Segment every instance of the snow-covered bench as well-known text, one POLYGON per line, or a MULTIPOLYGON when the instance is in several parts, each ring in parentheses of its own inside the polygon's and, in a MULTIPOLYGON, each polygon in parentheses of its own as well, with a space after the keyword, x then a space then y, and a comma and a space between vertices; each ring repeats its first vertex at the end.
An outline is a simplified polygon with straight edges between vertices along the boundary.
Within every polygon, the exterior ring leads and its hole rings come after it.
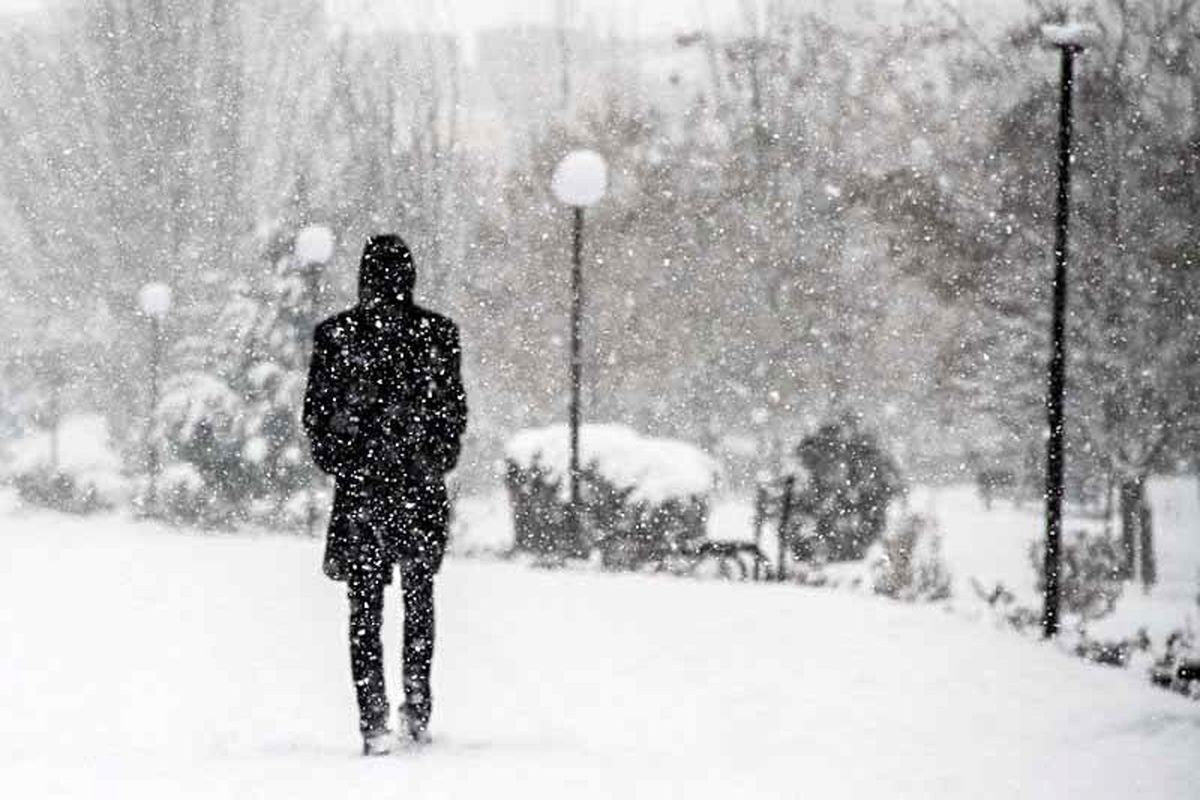
POLYGON ((704 538, 710 498, 721 473, 716 462, 697 448, 681 441, 645 437, 622 425, 584 425, 580 433, 581 493, 580 530, 577 537, 567 527, 569 495, 569 431, 565 424, 518 432, 506 445, 507 485, 514 518, 515 545, 518 550, 572 557, 586 557, 597 550, 608 568, 635 568, 648 563, 662 563, 669 555, 697 551, 704 538))

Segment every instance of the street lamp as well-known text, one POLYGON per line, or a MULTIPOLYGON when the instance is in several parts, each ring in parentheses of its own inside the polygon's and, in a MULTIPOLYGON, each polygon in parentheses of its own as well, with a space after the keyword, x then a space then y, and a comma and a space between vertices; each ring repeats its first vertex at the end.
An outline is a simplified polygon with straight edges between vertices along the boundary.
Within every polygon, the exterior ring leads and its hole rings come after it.
POLYGON ((1061 57, 1059 124, 1057 163, 1058 182, 1055 227, 1055 269, 1053 281, 1051 356, 1048 369, 1047 413, 1049 433, 1047 445, 1046 502, 1046 535, 1043 570, 1044 588, 1042 625, 1044 638, 1052 638, 1058 631, 1060 594, 1059 581, 1063 494, 1064 450, 1064 404, 1066 353, 1065 331, 1069 212, 1073 122, 1074 59, 1094 37, 1093 32, 1086 26, 1070 23, 1043 26, 1042 35, 1046 45, 1059 49, 1061 57))
POLYGON ((295 243, 295 250, 297 255, 304 263, 323 263, 332 258, 335 246, 335 239, 333 233, 328 227, 321 225, 311 225, 302 229, 297 235, 295 243))
MULTIPOLYGON (((307 351, 311 354, 315 329, 319 321, 319 302, 321 270, 332 259, 335 249, 335 237, 328 227, 321 225, 310 225, 299 231, 294 242, 294 254, 306 279, 309 301, 307 309, 306 334, 309 340, 307 351)), ((316 506, 315 473, 314 478, 309 484, 308 503, 306 518, 307 531, 310 537, 316 535, 317 510, 316 506)))
POLYGON ((568 528, 573 539, 572 545, 577 545, 581 537, 579 518, 580 498, 580 401, 582 370, 581 342, 582 334, 583 288, 582 264, 584 209, 597 203, 604 197, 608 186, 608 169, 605 159, 594 151, 583 149, 570 152, 559 162, 554 171, 551 184, 552 192, 559 201, 573 209, 570 369, 571 396, 569 414, 570 444, 568 528))
POLYGON ((149 409, 146 432, 148 484, 144 510, 151 511, 156 503, 156 493, 161 465, 158 449, 153 440, 154 415, 159 401, 159 387, 163 345, 162 328, 172 304, 172 292, 170 286, 160 282, 151 282, 142 286, 138 293, 138 302, 140 309, 150 322, 150 364, 149 409))
POLYGON ((314 327, 317 322, 318 298, 320 286, 320 274, 322 267, 332 259, 335 247, 335 239, 331 229, 322 225, 310 225, 297 233, 294 245, 294 252, 307 278, 310 303, 310 316, 314 327))

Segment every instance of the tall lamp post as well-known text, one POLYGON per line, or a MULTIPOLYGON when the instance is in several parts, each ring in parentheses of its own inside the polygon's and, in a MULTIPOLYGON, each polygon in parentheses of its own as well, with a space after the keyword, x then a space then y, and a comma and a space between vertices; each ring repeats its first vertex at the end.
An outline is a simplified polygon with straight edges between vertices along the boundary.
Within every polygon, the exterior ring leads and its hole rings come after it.
POLYGON ((1064 403, 1066 364, 1065 324, 1067 297, 1067 268, 1073 117, 1074 59, 1092 38, 1092 32, 1084 26, 1076 24, 1044 25, 1042 32, 1044 41, 1061 52, 1059 126, 1057 160, 1058 184, 1056 206, 1051 341, 1051 356, 1048 368, 1047 416, 1048 422, 1046 489, 1046 532, 1043 570, 1044 588, 1042 625, 1044 638, 1052 638, 1058 632, 1060 591, 1059 582, 1063 495, 1064 449, 1064 403))
POLYGON ((157 485, 161 469, 161 463, 158 449, 153 440, 154 415, 159 402, 161 368, 163 345, 162 328, 172 303, 172 292, 170 286, 160 282, 150 282, 141 287, 138 294, 138 302, 140 309, 150 322, 149 400, 146 433, 148 483, 144 507, 145 512, 152 512, 156 503, 157 485))
MULTIPOLYGON (((333 257, 336 242, 332 231, 324 225, 310 225, 299 231, 294 242, 294 252, 306 282, 308 301, 305 315, 307 351, 310 359, 316 326, 319 322, 319 303, 321 272, 333 257)), ((310 537, 316 535, 317 513, 317 504, 314 472, 314 480, 310 481, 306 514, 306 529, 310 537)))
POLYGON ((581 537, 580 524, 580 442, 582 362, 581 348, 582 340, 583 283, 582 260, 585 209, 599 202, 605 195, 608 185, 608 169, 605 159, 594 151, 583 149, 570 152, 558 163, 552 178, 551 190, 559 201, 573 209, 570 360, 570 398, 569 419, 570 443, 568 529, 574 545, 578 545, 581 537))

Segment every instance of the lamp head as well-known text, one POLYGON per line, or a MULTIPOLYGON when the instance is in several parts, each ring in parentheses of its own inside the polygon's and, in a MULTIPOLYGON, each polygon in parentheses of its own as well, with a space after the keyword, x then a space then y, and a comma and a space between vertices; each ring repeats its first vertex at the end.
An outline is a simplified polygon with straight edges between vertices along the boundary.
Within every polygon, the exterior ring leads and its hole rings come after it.
POLYGON ((172 292, 169 286, 160 282, 151 282, 142 286, 138 293, 138 301, 141 311, 148 316, 158 321, 162 321, 169 312, 172 302, 172 292))
POLYGON ((1069 49, 1079 52, 1095 44, 1099 38, 1098 30, 1086 24, 1072 22, 1057 24, 1047 24, 1042 26, 1041 31, 1043 41, 1049 46, 1069 49))
POLYGON ((294 244, 294 252, 301 262, 306 265, 327 263, 332 257, 335 249, 335 241, 333 233, 328 227, 321 225, 311 225, 303 229, 297 234, 294 244))
POLYGON ((603 198, 608 188, 608 170, 606 161, 598 152, 583 149, 570 152, 556 166, 552 179, 551 188, 556 198, 565 205, 580 208, 592 206, 603 198))

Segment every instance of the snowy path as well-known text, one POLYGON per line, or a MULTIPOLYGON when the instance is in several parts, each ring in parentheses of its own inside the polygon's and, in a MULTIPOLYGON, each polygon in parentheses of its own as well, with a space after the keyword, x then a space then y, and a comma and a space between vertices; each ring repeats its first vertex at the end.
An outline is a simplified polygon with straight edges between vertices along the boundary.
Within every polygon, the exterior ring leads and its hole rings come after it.
MULTIPOLYGON (((517 566, 458 561, 449 563, 439 584, 440 638, 435 680, 438 704, 432 749, 368 761, 359 758, 344 640, 344 600, 338 587, 318 576, 316 544, 288 539, 187 535, 116 520, 82 521, 46 515, 0 514, 0 792, 8 798, 111 797, 331 798, 336 797, 628 797, 1196 798, 1200 792, 1200 706, 1141 685, 1128 674, 1085 665, 1036 644, 934 611, 834 592, 529 570, 517 566)), ((389 619, 391 668, 397 668, 398 619, 389 619)))

